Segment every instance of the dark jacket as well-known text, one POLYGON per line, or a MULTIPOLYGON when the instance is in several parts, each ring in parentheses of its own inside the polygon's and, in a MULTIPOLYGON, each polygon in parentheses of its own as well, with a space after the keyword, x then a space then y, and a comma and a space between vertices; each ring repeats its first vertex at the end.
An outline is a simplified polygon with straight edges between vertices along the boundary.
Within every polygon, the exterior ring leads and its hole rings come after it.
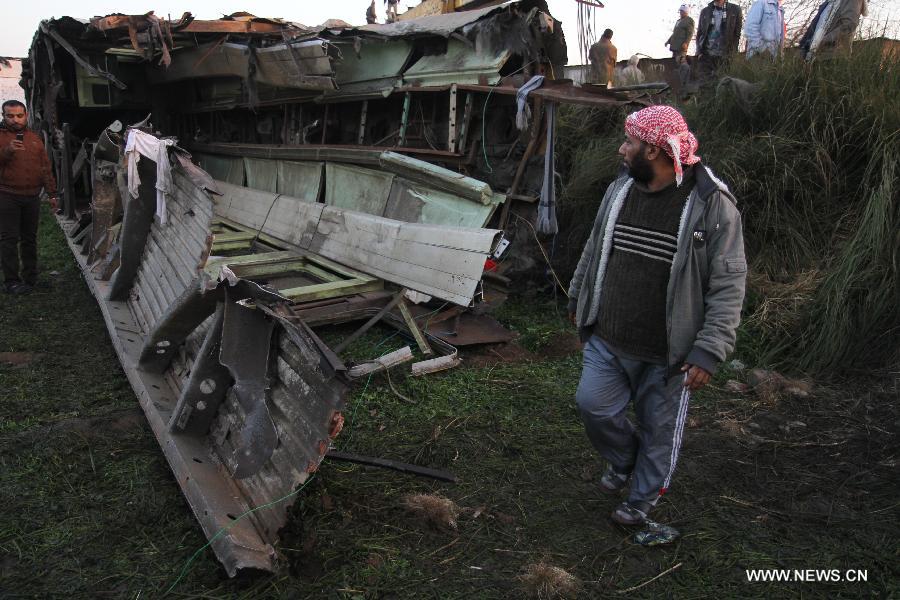
MULTIPOLYGON (((743 23, 743 16, 739 6, 730 2, 726 2, 725 7, 726 15, 723 39, 726 54, 731 54, 737 52, 743 23)), ((700 13, 697 30, 696 51, 698 55, 705 53, 705 48, 712 19, 714 7, 714 2, 710 2, 700 13)))
POLYGON ((672 52, 686 52, 690 41, 694 34, 694 30, 695 24, 693 18, 686 16, 679 19, 674 28, 672 34, 666 42, 672 52))
POLYGON ((23 130, 24 136, 23 142, 25 146, 24 150, 14 151, 8 147, 16 136, 16 132, 6 127, 5 123, 0 123, 0 192, 17 195, 28 196, 35 196, 45 189, 50 196, 56 195, 56 183, 44 145, 40 137, 29 129, 23 130))

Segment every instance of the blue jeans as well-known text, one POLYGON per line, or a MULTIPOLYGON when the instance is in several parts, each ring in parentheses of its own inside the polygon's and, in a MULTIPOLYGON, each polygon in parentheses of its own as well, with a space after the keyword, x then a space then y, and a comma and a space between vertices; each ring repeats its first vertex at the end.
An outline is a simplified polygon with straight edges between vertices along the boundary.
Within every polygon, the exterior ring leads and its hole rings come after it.
POLYGON ((667 368, 663 365, 633 360, 617 356, 595 335, 584 345, 582 374, 576 394, 576 403, 590 441, 600 454, 620 473, 633 473, 628 501, 654 504, 668 488, 677 460, 690 397, 682 375, 667 377, 667 368), (633 424, 626 415, 626 410, 633 401, 637 424, 633 424))

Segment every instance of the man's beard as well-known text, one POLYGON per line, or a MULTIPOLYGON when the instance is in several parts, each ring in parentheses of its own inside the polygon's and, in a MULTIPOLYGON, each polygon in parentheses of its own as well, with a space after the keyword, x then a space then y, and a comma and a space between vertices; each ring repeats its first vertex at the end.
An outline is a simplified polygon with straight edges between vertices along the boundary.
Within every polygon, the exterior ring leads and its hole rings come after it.
POLYGON ((642 155, 639 152, 632 160, 630 165, 627 165, 629 174, 636 182, 643 184, 649 183, 653 178, 654 174, 651 162, 642 155))

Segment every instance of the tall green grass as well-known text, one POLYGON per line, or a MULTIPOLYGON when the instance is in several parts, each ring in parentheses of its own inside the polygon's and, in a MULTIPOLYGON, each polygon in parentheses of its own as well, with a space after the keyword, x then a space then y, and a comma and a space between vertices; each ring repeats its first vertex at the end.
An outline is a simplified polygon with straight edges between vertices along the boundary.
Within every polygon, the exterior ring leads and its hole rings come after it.
MULTIPOLYGON (((757 89, 749 102, 729 86, 705 89, 698 97, 679 106, 700 141, 700 155, 733 190, 744 218, 745 239, 752 272, 743 338, 752 337, 760 362, 818 374, 895 365, 900 357, 900 210, 897 198, 900 154, 900 72, 896 61, 885 61, 874 47, 853 54, 811 64, 790 57, 778 63, 736 60, 724 75, 748 81, 757 89)), ((561 230, 570 233, 559 258, 565 271, 574 267, 581 240, 606 184, 613 178, 619 162, 614 153, 622 138, 622 115, 608 113, 603 117, 582 108, 563 112, 560 143, 567 172, 561 199, 561 230)))

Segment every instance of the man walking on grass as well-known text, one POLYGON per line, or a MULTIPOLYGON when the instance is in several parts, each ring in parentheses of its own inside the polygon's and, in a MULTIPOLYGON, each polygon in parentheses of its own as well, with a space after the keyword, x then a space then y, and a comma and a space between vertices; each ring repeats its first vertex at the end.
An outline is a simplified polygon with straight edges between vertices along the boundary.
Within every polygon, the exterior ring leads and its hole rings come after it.
POLYGON ((590 441, 610 465, 600 480, 600 491, 615 495, 628 488, 627 499, 612 512, 612 520, 625 525, 640 525, 668 488, 676 465, 691 392, 703 387, 733 348, 745 289, 746 268, 740 215, 730 191, 696 156, 698 142, 679 113, 669 106, 651 106, 628 116, 625 123, 626 138, 619 150, 627 170, 608 187, 569 288, 569 313, 585 344, 582 375, 575 398, 590 441), (625 414, 632 401, 638 422, 633 424, 625 414))
POLYGON ((37 281, 37 233, 39 218, 39 195, 43 189, 47 192, 54 207, 56 200, 56 184, 42 139, 27 128, 27 114, 25 105, 15 100, 8 100, 2 104, 3 121, 0 125, 0 258, 4 277, 3 290, 7 293, 19 295, 30 293, 37 281))

